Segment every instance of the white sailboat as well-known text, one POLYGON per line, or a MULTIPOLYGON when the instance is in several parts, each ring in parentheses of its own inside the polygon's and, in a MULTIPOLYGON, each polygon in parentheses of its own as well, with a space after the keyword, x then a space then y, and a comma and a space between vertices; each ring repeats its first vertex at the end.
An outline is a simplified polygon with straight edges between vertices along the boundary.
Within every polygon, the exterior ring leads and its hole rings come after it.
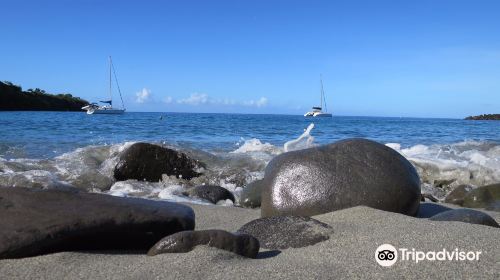
POLYGON ((322 104, 318 107, 319 106, 312 107, 312 111, 310 111, 304 114, 305 117, 332 117, 332 114, 327 112, 326 101, 323 87, 322 76, 320 76, 321 90, 320 104, 322 104), (325 110, 324 112, 322 111, 323 107, 323 102, 324 104, 325 110))
POLYGON ((81 108, 87 111, 87 114, 123 114, 125 111, 123 100, 116 75, 112 60, 110 55, 109 60, 109 92, 110 100, 98 101, 109 105, 99 105, 96 103, 92 103, 81 108), (121 99, 122 107, 120 108, 115 108, 111 105, 113 104, 112 97, 112 73, 115 79, 118 91, 121 99))

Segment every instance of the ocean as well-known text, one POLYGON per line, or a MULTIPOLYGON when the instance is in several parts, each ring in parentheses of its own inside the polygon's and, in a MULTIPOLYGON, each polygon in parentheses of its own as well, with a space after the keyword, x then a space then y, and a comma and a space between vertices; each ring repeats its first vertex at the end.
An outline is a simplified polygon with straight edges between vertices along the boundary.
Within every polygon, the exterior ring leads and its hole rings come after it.
POLYGON ((182 195, 183 188, 198 184, 217 184, 233 192, 237 198, 246 184, 263 177, 265 167, 272 158, 280 153, 329 143, 348 138, 368 138, 389 146, 399 152, 414 164, 422 180, 422 191, 442 199, 454 187, 464 183, 476 186, 500 182, 500 121, 469 121, 457 119, 392 118, 378 117, 338 117, 317 119, 291 115, 209 114, 181 113, 151 113, 129 112, 122 115, 89 115, 79 112, 0 112, 0 185, 46 188, 60 188, 72 186, 119 196, 131 196, 178 201, 194 201, 182 195), (206 163, 207 167, 203 176, 189 181, 170 177, 156 183, 131 181, 115 182, 113 178, 113 170, 120 152, 133 143, 139 141, 156 143, 185 152, 192 157, 206 163))

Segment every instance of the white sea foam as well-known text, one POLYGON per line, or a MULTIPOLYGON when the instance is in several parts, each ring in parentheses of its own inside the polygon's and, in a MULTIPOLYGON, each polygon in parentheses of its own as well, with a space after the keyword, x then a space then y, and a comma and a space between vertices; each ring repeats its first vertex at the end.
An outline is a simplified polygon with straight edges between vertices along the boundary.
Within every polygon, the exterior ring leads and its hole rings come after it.
POLYGON ((301 135, 296 139, 289 141, 284 144, 284 151, 286 152, 303 149, 309 148, 313 146, 314 146, 314 137, 310 134, 312 129, 314 128, 314 123, 311 123, 305 130, 303 134, 301 135))
POLYGON ((466 184, 474 186, 479 186, 493 183, 500 182, 500 145, 488 142, 467 141, 458 143, 446 145, 417 145, 402 149, 400 144, 394 143, 389 143, 386 145, 399 152, 409 160, 416 168, 419 174, 423 184, 422 188, 426 192, 430 192, 442 198, 450 190, 461 184, 466 184))

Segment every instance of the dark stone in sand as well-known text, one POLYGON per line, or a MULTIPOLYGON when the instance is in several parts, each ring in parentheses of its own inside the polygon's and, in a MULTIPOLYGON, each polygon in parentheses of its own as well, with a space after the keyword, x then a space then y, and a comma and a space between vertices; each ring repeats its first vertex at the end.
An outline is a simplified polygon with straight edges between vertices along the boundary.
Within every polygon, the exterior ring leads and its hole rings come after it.
POLYGON ((498 184, 494 184, 480 187, 475 189, 470 192, 465 196, 463 206, 473 208, 485 208, 494 203, 500 202, 500 183, 496 183, 498 184))
POLYGON ((471 186, 467 185, 459 185, 445 197, 445 202, 448 203, 459 205, 463 205, 465 196, 473 189, 471 186))
POLYGON ((257 256, 259 249, 259 241, 251 235, 246 234, 232 233, 221 230, 204 230, 200 231, 182 231, 166 237, 157 242, 148 252, 148 256, 152 256, 164 253, 183 253, 191 251, 197 246, 204 245, 217 248, 250 258, 254 258, 257 256))
POLYGON ((194 213, 190 207, 175 203, 134 198, 123 198, 106 195, 73 191, 47 190, 39 190, 16 187, 0 188, 0 259, 7 258, 20 258, 61 251, 80 250, 147 250, 160 239, 166 235, 180 231, 193 229, 195 224, 194 213))
POLYGON ((245 187, 241 193, 240 200, 240 205, 244 207, 251 208, 257 208, 261 206, 261 196, 262 186, 263 188, 262 180, 257 180, 253 182, 252 182, 245 187))
POLYGON ((480 211, 469 209, 455 209, 443 212, 430 218, 430 220, 435 221, 455 221, 483 225, 494 227, 500 227, 499 225, 492 217, 485 213, 480 211))
POLYGON ((201 185, 193 188, 187 191, 186 194, 191 197, 196 197, 207 200, 215 204, 219 201, 229 199, 234 203, 235 201, 234 195, 226 189, 219 186, 211 185, 201 185))
POLYGON ((448 211, 453 209, 437 203, 427 202, 423 202, 425 203, 420 203, 419 209, 417 215, 418 218, 429 218, 443 212, 448 211))
POLYGON ((421 198, 420 179, 413 165, 400 154, 387 146, 365 139, 348 139, 331 144, 282 154, 274 158, 266 168, 263 183, 261 213, 263 217, 282 215, 310 216, 356 206, 363 205, 378 209, 410 215, 416 215, 421 198))
POLYGON ((309 246, 329 239, 329 234, 333 233, 331 227, 314 219, 308 217, 288 216, 276 216, 274 217, 261 218, 252 221, 242 226, 238 231, 239 232, 249 234, 257 238, 263 248, 274 249, 299 248, 309 246))
POLYGON ((199 162, 190 158, 185 154, 174 150, 147 143, 135 143, 122 153, 118 162, 114 170, 114 176, 116 180, 121 181, 129 179, 144 180, 152 182, 157 182, 162 179, 162 174, 181 176, 185 179, 189 179, 201 175, 194 170, 203 165, 199 162))

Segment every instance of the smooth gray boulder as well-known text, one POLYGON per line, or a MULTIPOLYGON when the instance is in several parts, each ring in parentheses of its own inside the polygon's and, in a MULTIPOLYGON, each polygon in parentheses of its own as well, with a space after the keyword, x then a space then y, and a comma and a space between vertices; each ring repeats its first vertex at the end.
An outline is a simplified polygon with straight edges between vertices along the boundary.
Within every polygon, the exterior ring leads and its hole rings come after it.
POLYGON ((311 216, 360 205, 368 206, 377 209, 405 214, 414 216, 417 212, 421 198, 420 181, 418 174, 412 164, 396 151, 384 145, 365 139, 348 139, 331 144, 307 149, 284 153, 274 158, 266 167, 263 182, 261 213, 262 217, 290 215, 303 216, 311 216))
POLYGON ((429 220, 436 221, 455 221, 483 225, 494 227, 500 227, 498 223, 489 215, 483 212, 475 210, 469 209, 455 209, 443 212, 436 215, 430 218, 429 220))
POLYGON ((299 248, 309 246, 329 239, 329 236, 334 230, 328 225, 309 217, 287 216, 277 216, 273 217, 261 218, 252 221, 242 226, 237 232, 249 234, 257 238, 263 248, 272 249, 276 249, 299 248))
POLYGON ((464 199, 463 206, 471 208, 486 208, 490 206, 500 202, 500 183, 480 187, 473 190, 466 195, 464 199))
POLYGON ((191 197, 195 197, 207 200, 215 204, 219 201, 229 199, 234 203, 235 199, 234 195, 228 190, 219 186, 211 185, 201 185, 190 189, 184 193, 191 197))
POLYGON ((119 161, 115 167, 114 172, 115 180, 122 181, 130 179, 143 180, 153 182, 157 182, 162 179, 162 174, 172 175, 188 179, 201 175, 195 170, 204 165, 202 163, 190 158, 185 154, 174 150, 147 143, 134 143, 120 155, 119 161))
POLYGON ((180 204, 162 201, 155 201, 136 198, 124 198, 101 194, 89 193, 77 191, 41 190, 16 187, 2 187, 0 191, 0 259, 7 258, 20 258, 61 251, 84 250, 147 250, 164 236, 180 231, 194 229, 195 221, 194 211, 190 207, 180 204))
POLYGON ((252 182, 245 187, 241 193, 240 197, 240 201, 239 203, 242 207, 253 208, 257 208, 261 206, 261 195, 263 184, 262 185, 262 180, 257 180, 252 182))
POLYGON ((148 255, 152 256, 165 253, 185 253, 191 251, 197 246, 204 245, 217 248, 250 258, 254 258, 257 256, 259 249, 259 241, 252 236, 247 234, 233 233, 221 230, 204 230, 200 231, 183 231, 167 236, 159 241, 148 251, 148 255))
POLYGON ((448 203, 459 205, 463 205, 465 196, 471 191, 474 189, 471 186, 467 185, 459 185, 448 194, 445 199, 445 202, 448 203))

